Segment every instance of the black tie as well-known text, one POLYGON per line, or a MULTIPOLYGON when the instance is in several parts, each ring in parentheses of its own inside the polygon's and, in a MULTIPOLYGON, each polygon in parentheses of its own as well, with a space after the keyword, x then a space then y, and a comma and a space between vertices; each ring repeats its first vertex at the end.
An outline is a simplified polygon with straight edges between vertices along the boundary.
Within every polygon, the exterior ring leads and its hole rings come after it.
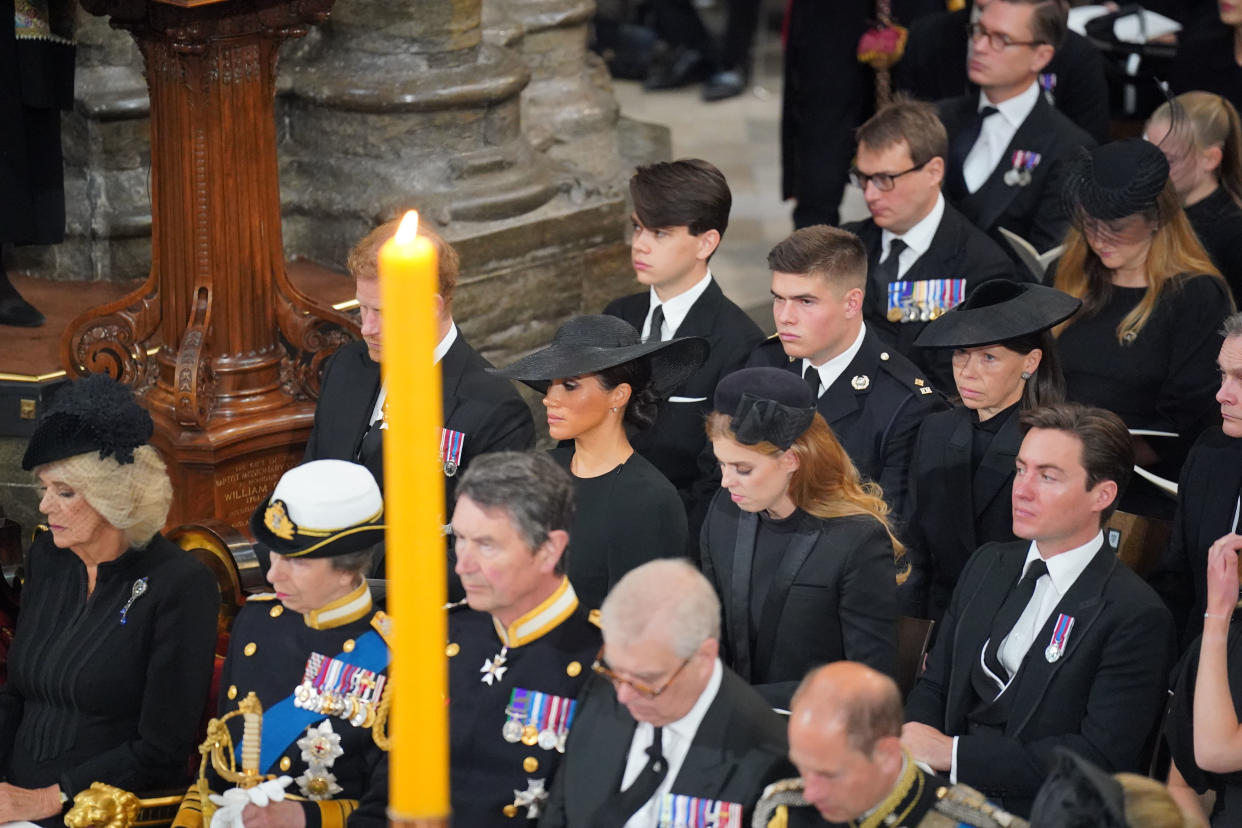
POLYGON ((1009 674, 999 659, 998 650, 1002 641, 1013 629, 1033 596, 1038 579, 1049 572, 1043 558, 1037 558, 1027 566, 1023 576, 1005 600, 994 619, 991 627, 989 640, 984 650, 984 662, 991 671, 1004 682, 1009 681, 1009 674))
POLYGON ((900 277, 900 255, 907 245, 901 238, 894 238, 890 243, 888 256, 881 262, 879 267, 886 284, 898 281, 900 277))
POLYGON ((647 342, 663 342, 663 337, 662 330, 665 318, 662 305, 657 305, 653 311, 651 317, 651 324, 647 342))
POLYGON ((819 372, 815 366, 808 364, 804 372, 804 378, 811 392, 813 402, 818 400, 821 383, 819 372))
POLYGON ((956 178, 961 181, 964 189, 964 164, 967 157, 980 136, 984 121, 989 117, 998 113, 998 109, 991 106, 986 106, 976 113, 976 117, 960 132, 953 139, 950 146, 949 159, 952 170, 956 172, 956 178))
POLYGON ((653 727, 653 743, 647 749, 648 761, 630 786, 623 790, 614 793, 604 800, 596 811, 591 824, 593 828, 622 828, 629 818, 647 803, 657 791, 668 772, 668 764, 662 753, 662 727, 653 727))

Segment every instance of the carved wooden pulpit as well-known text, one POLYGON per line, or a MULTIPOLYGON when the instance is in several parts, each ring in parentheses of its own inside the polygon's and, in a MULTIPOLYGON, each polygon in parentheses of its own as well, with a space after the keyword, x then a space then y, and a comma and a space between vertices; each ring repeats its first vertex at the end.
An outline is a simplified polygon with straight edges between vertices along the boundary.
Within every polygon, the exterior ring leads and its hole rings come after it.
POLYGON ((154 443, 167 459, 175 493, 169 524, 214 517, 240 525, 287 468, 298 462, 312 423, 322 359, 358 331, 353 319, 298 291, 287 278, 282 242, 274 106, 277 53, 284 40, 304 35, 309 25, 326 18, 334 0, 81 0, 86 11, 111 17, 111 25, 129 31, 143 55, 150 97, 152 229, 152 266, 144 287, 118 301, 86 311, 69 326, 62 340, 62 359, 69 373, 105 372, 135 386, 155 420, 154 443))

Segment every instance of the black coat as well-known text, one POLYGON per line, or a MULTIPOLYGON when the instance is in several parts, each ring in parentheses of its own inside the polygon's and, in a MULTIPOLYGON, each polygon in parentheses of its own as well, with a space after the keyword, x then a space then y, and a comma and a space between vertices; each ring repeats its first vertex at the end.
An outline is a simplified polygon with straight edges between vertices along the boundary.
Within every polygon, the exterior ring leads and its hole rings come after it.
MULTIPOLYGON (((784 722, 755 691, 726 667, 718 693, 706 712, 671 789, 671 793, 742 804, 743 814, 748 816, 768 783, 793 774, 786 758, 787 744, 784 722)), ((562 828, 591 825, 591 817, 600 804, 620 788, 636 724, 607 681, 594 675, 581 695, 565 757, 561 763, 540 828, 562 828)))
MULTIPOLYGON (((822 520, 798 510, 799 527, 780 556, 773 582, 763 605, 758 631, 751 628, 752 580, 759 516, 741 511, 722 489, 713 501, 703 528, 701 567, 721 598, 723 613, 722 659, 776 707, 788 709, 795 688, 811 668, 843 659, 860 662, 892 676, 895 669, 896 585, 893 546, 882 524, 866 514, 822 520)), ((773 550, 768 549, 764 562, 770 564, 773 550)))
POLYGON ((1218 94, 1230 101, 1235 108, 1242 109, 1242 69, 1236 62, 1234 48, 1234 28, 1223 25, 1218 19, 1212 21, 1200 30, 1185 37, 1180 44, 1171 68, 1169 81, 1172 93, 1177 94, 1198 90, 1218 94))
POLYGON ((1236 307, 1242 299, 1242 209, 1223 186, 1198 202, 1185 208, 1185 213, 1206 251, 1229 285, 1236 307))
MULTIPOLYGON (((873 331, 867 330, 860 350, 841 376, 818 397, 817 409, 831 428, 862 476, 879 484, 895 518, 900 522, 907 515, 906 492, 909 465, 918 428, 925 416, 948 407, 910 360, 886 348, 873 331)), ((801 375, 801 360, 788 358, 778 338, 767 339, 755 349, 746 367, 781 367, 801 375)))
MULTIPOLYGON (((968 39, 967 32, 971 2, 961 9, 927 16, 911 25, 904 55, 894 69, 894 87, 918 99, 932 101, 978 93, 978 88, 969 82, 967 74, 968 39)), ((1068 30, 1066 36, 1043 73, 1056 75, 1054 94, 1056 108, 1100 143, 1109 140, 1109 100, 1105 60, 1100 52, 1087 38, 1068 30)))
POLYGON ((1065 746, 1109 772, 1139 772, 1144 745, 1162 713, 1175 649, 1172 618, 1155 593, 1102 545, 1049 618, 1005 693, 1012 694, 1012 714, 1002 727, 975 730, 968 717, 979 701, 971 680, 971 667, 981 654, 995 615, 1019 577, 1030 545, 1027 541, 981 546, 962 573, 928 660, 928 667, 907 700, 906 720, 920 722, 957 737, 957 779, 1024 816, 1055 759, 1054 747, 1065 746), (1043 655, 1060 613, 1074 617, 1065 652, 1051 663, 1043 655))
MULTIPOLYGON (((1061 200, 1061 177, 1075 147, 1092 147, 1096 143, 1088 134, 1051 106, 1041 94, 1031 112, 1015 133, 996 168, 975 193, 967 193, 960 168, 950 160, 946 170, 946 196, 970 221, 993 237, 1005 251, 1010 249, 997 229, 1003 227, 1027 240, 1039 251, 1045 251, 1063 242, 1070 223, 1061 200), (1004 174, 1010 170, 1013 153, 1019 150, 1034 151, 1043 157, 1031 172, 1031 182, 1024 187, 1004 183, 1004 174)), ((937 106, 950 142, 973 121, 978 107, 978 94, 940 101, 937 106)))
POLYGON ((972 478, 973 429, 978 413, 963 406, 928 416, 919 431, 910 468, 910 518, 905 537, 912 573, 902 592, 911 596, 911 602, 902 608, 905 613, 940 621, 947 607, 958 577, 977 548, 985 543, 1013 541, 1011 496, 1017 454, 1022 441, 1016 409, 995 435, 972 478))
MULTIPOLYGON (((534 446, 534 426, 529 410, 509 380, 486 373, 491 365, 468 344, 459 330, 457 338, 441 361, 444 427, 465 434, 461 466, 464 470, 473 458, 488 451, 527 450, 534 446)), ((380 365, 370 359, 364 342, 358 341, 342 346, 326 366, 312 430, 303 460, 340 459, 365 464, 383 487, 382 430, 368 435, 368 428, 381 382, 380 365)), ((445 476, 446 519, 451 516, 456 476, 445 476)))
MULTIPOLYGON (((662 403, 655 424, 631 437, 632 446, 648 460, 677 488, 691 517, 691 538, 695 535, 707 502, 720 482, 716 464, 703 464, 700 459, 707 447, 704 420, 711 411, 714 391, 720 379, 744 366, 752 350, 763 338, 762 332, 749 316, 725 296, 714 279, 705 291, 694 303, 675 333, 677 337, 697 336, 707 339, 710 349, 705 363, 672 392, 672 400, 662 403)), ((621 318, 640 331, 650 309, 650 294, 648 290, 615 300, 606 307, 604 313, 621 318)))
MULTIPOLYGON (((902 281, 917 282, 926 280, 965 279, 964 297, 978 284, 993 278, 1025 279, 1025 271, 1020 274, 1007 254, 987 235, 973 226, 961 213, 946 203, 944 214, 927 251, 919 257, 902 277, 902 281)), ((915 364, 936 387, 947 391, 954 388, 951 363, 952 350, 916 348, 913 342, 928 323, 919 321, 895 322, 888 320, 888 284, 879 268, 882 251, 882 231, 871 218, 848 224, 842 228, 858 235, 867 248, 869 272, 864 303, 864 318, 867 324, 881 339, 915 364)))

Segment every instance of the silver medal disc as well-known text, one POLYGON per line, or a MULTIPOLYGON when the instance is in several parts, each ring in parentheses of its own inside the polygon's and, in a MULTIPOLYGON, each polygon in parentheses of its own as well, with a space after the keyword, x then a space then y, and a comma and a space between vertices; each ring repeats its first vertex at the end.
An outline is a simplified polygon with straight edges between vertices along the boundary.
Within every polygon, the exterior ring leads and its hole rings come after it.
POLYGON ((1009 186, 1017 186, 1020 182, 1020 177, 1018 171, 1015 169, 1011 169, 1004 174, 1003 179, 1004 183, 1009 186))
POLYGON ((521 740, 523 729, 521 722, 515 719, 511 718, 502 726, 502 736, 507 743, 516 743, 521 740))
POLYGON ((1056 644, 1050 644, 1045 650, 1045 657, 1048 663, 1055 663, 1061 656, 1061 650, 1056 644))
POLYGON ((1027 186, 1031 183, 1032 177, 1030 170, 1022 170, 1018 176, 1018 184, 1021 186, 1027 186))
POLYGON ((538 743, 539 747, 545 750, 552 750, 556 748, 558 741, 557 733, 550 728, 544 728, 538 735, 538 743))

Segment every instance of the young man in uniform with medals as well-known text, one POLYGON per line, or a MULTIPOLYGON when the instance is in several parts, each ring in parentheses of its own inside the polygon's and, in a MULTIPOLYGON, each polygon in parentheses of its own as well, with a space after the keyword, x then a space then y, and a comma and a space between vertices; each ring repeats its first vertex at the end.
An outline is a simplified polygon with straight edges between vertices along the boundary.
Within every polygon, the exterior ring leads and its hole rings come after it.
POLYGON ((541 813, 577 710, 577 697, 601 644, 599 629, 590 622, 565 574, 565 554, 573 518, 574 486, 567 473, 545 453, 505 452, 481 456, 460 479, 452 524, 456 542, 456 569, 467 598, 450 606, 448 638, 451 753, 451 800, 454 824, 476 828, 535 823, 541 813))
POLYGON ((267 545, 272 560, 268 576, 275 593, 251 596, 235 620, 219 687, 219 716, 244 710, 260 713, 258 734, 251 732, 255 717, 236 715, 225 723, 241 769, 259 757, 251 769, 267 782, 248 788, 238 787, 238 773, 222 779, 210 755, 204 759, 198 783, 191 786, 173 824, 179 828, 262 826, 271 828, 385 828, 388 791, 386 709, 391 688, 387 680, 389 619, 374 607, 365 577, 374 545, 383 539, 383 501, 374 478, 363 466, 338 460, 321 460, 295 467, 283 475, 269 499, 260 502, 249 523, 258 543, 267 545))

